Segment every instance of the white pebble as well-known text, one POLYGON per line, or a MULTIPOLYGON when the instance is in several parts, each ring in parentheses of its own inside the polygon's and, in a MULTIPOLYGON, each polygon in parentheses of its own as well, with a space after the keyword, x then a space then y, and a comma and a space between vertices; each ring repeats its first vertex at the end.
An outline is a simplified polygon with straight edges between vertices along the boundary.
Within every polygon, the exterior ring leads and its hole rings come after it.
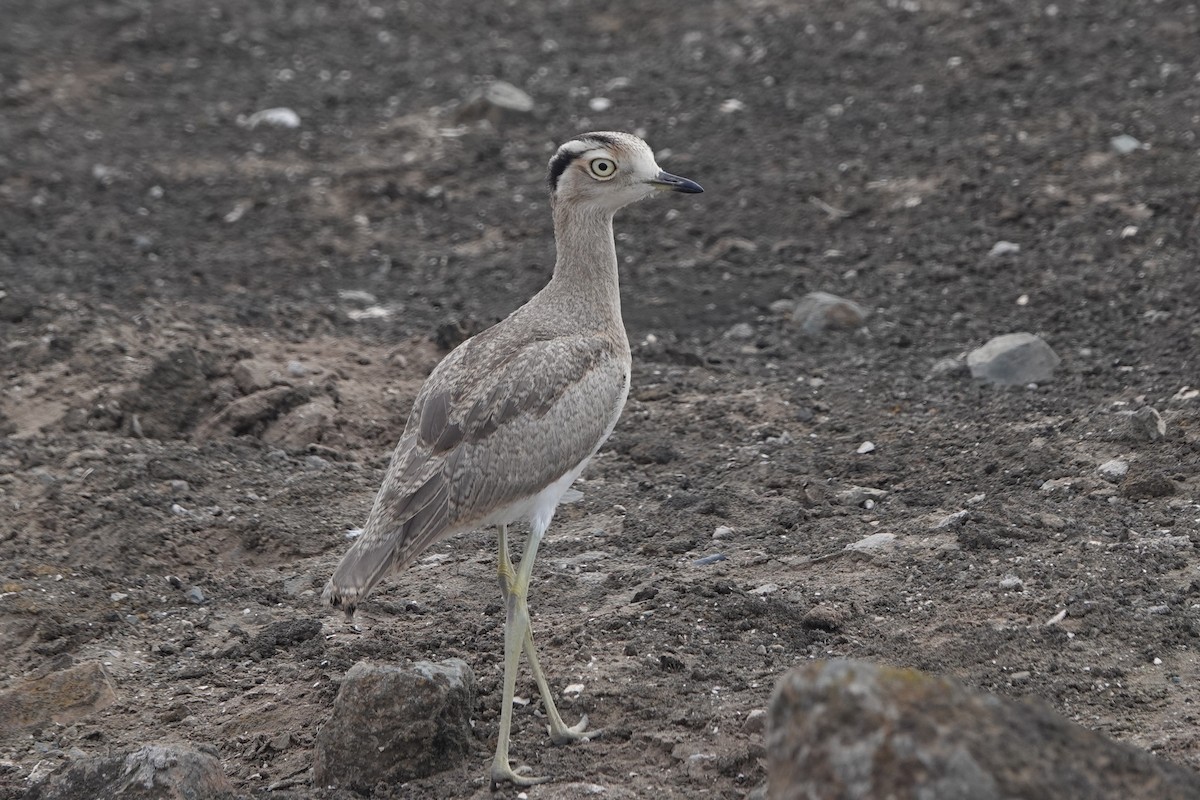
POLYGON ((1110 139, 1110 145, 1115 152, 1121 155, 1126 155, 1134 152, 1144 147, 1143 143, 1133 136, 1126 134, 1122 134, 1110 139))
POLYGON ((866 454, 872 452, 876 449, 876 445, 870 441, 864 441, 856 450, 856 454, 866 454))
POLYGON ((996 242, 989 251, 989 255, 994 257, 1018 253, 1021 248, 1019 244, 1008 241, 1002 240, 996 242))

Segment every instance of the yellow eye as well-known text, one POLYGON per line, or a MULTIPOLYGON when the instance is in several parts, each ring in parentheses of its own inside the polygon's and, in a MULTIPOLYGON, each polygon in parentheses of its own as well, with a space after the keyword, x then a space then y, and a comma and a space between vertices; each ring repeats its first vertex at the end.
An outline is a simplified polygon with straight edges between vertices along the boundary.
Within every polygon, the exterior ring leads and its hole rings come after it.
POLYGON ((602 180, 606 180, 612 177, 615 173, 617 169, 615 164, 612 160, 604 158, 597 158, 590 161, 589 166, 590 171, 593 176, 602 180))

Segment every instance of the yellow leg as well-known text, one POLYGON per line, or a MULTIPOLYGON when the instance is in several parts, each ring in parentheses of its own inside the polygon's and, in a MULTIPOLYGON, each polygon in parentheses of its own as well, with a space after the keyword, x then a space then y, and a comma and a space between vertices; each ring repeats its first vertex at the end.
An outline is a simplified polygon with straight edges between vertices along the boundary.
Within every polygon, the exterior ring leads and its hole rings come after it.
POLYGON ((585 731, 587 720, 586 714, 576 726, 568 726, 563 722, 554 702, 546 679, 537 657, 531 630, 527 604, 527 594, 534 561, 541 536, 531 533, 519 568, 515 573, 508 552, 506 526, 500 525, 498 579, 506 607, 504 687, 498 743, 491 770, 491 781, 493 787, 504 780, 521 786, 539 784, 547 779, 520 774, 523 770, 513 770, 509 762, 508 749, 516 675, 520 654, 523 650, 529 658, 530 666, 547 712, 551 739, 556 745, 578 740, 586 740, 600 735, 601 731, 585 731))

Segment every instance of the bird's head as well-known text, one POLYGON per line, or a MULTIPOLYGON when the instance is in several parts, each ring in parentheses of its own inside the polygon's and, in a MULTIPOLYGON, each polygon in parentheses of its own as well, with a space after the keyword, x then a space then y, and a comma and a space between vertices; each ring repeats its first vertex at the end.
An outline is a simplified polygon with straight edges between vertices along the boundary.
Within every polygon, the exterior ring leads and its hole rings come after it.
POLYGON ((658 191, 697 193, 704 191, 696 182, 663 171, 657 164, 652 150, 640 137, 621 132, 595 132, 583 134, 560 146, 550 161, 548 182, 553 203, 595 207, 612 212, 658 191))

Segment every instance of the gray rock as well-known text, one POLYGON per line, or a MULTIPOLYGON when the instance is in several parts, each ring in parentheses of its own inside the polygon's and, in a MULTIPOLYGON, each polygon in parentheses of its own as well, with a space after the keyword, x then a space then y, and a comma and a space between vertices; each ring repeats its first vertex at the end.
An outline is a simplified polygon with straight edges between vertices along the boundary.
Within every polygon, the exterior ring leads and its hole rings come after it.
POLYGON ((230 375, 236 385, 243 395, 249 395, 276 385, 288 383, 276 366, 269 361, 251 358, 247 358, 236 363, 230 371, 230 375))
POLYGON ((318 733, 315 748, 314 781, 317 786, 333 786, 367 792, 380 781, 395 785, 456 767, 471 750, 470 715, 474 705, 475 679, 470 667, 462 659, 450 659, 436 664, 424 660, 405 667, 356 663, 347 673, 335 700, 331 718, 318 733))
POLYGON ((967 364, 973 377, 998 385, 1019 385, 1044 382, 1050 379, 1061 360, 1047 343, 1034 334, 1022 332, 999 336, 992 339, 983 346, 970 352, 967 357, 967 364))
POLYGON ((80 759, 65 766, 53 774, 43 783, 34 786, 26 796, 26 800, 94 800, 98 798, 119 798, 123 800, 233 800, 237 795, 224 773, 213 749, 211 753, 176 744, 150 744, 131 752, 80 759))
POLYGON ((1132 439, 1142 441, 1157 441, 1166 437, 1166 425, 1159 412, 1153 406, 1145 406, 1128 416, 1128 434, 1132 439))
POLYGON ((913 670, 879 666, 857 660, 812 661, 788 672, 778 683, 770 700, 766 741, 770 799, 787 800, 806 798, 860 799, 886 797, 932 800, 1083 797, 1099 800, 1122 800, 1139 797, 1169 800, 1200 797, 1200 775, 1072 723, 1041 704, 1012 700, 968 689, 955 682, 913 670))
POLYGON ((262 436, 263 442, 291 450, 302 450, 309 444, 321 442, 325 434, 333 425, 336 418, 336 409, 328 398, 320 397, 293 409, 280 418, 269 424, 262 436))
POLYGON ((972 513, 968 510, 964 509, 945 516, 937 520, 931 527, 932 530, 960 528, 970 517, 972 513))
POLYGON ((966 374, 968 370, 965 360, 961 357, 949 357, 941 358, 932 365, 928 374, 926 380, 934 380, 946 378, 955 378, 966 374))
POLYGON ((813 292, 804 296, 797 304, 792 314, 792 321, 800 326, 805 333, 818 334, 828 330, 849 330, 861 327, 870 313, 867 309, 855 302, 826 292, 813 292))
POLYGON ((1129 469, 1129 463, 1119 459, 1112 459, 1100 465, 1097 469, 1105 479, 1111 482, 1118 482, 1125 477, 1129 469))
POLYGON ((486 120, 495 125, 525 117, 534 111, 534 101, 530 95, 517 87, 504 81, 496 81, 474 92, 457 111, 454 116, 456 123, 463 124, 486 120))
POLYGON ((865 552, 871 552, 884 550, 892 548, 895 544, 896 534, 887 532, 879 532, 868 536, 849 544, 847 544, 843 550, 865 552))

